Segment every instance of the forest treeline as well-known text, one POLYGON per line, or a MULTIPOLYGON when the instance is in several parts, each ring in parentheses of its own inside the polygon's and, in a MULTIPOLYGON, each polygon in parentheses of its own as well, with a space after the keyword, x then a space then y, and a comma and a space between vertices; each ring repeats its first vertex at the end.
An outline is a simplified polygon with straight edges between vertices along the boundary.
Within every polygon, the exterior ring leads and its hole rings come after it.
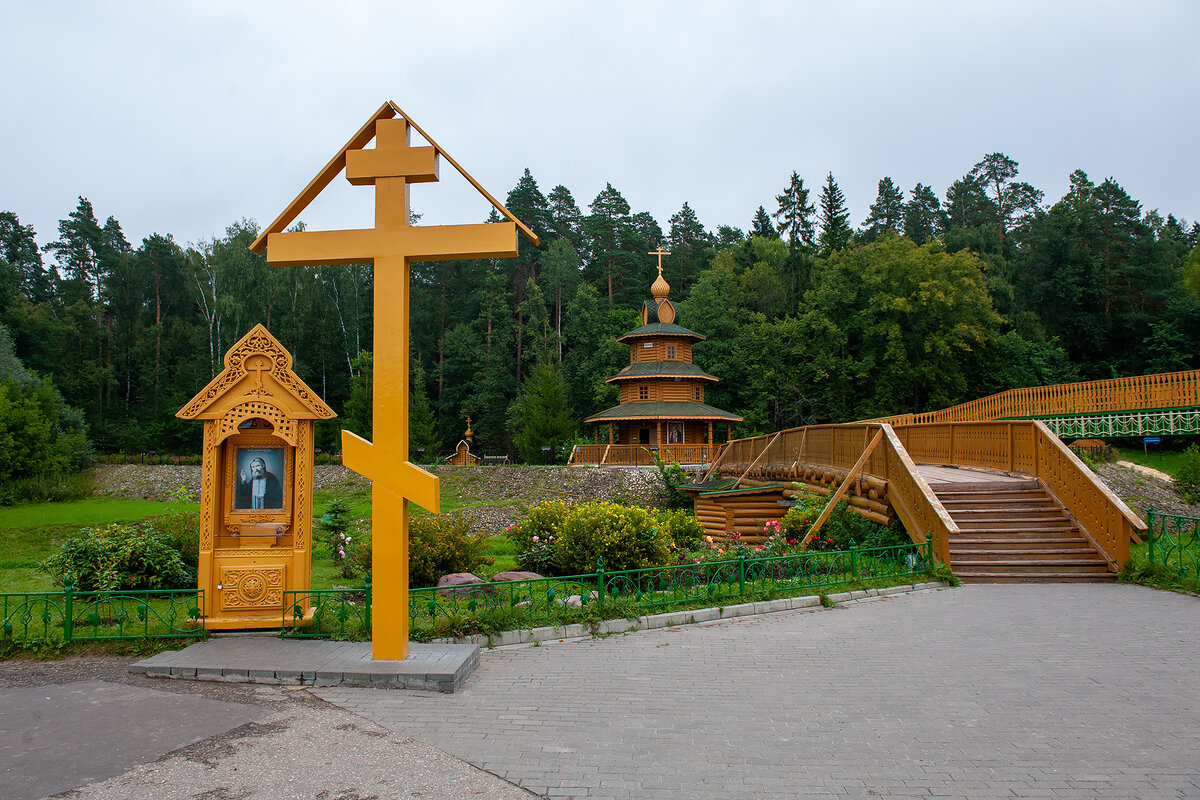
MULTIPOLYGON (((685 326, 709 337, 696 348, 695 361, 722 380, 707 392, 707 403, 745 415, 734 435, 754 434, 789 426, 934 409, 1012 387, 1197 367, 1200 359, 1200 226, 1144 209, 1113 178, 1097 182, 1077 170, 1065 195, 1052 203, 1019 176, 1017 162, 998 152, 987 156, 941 194, 921 182, 906 192, 884 177, 866 219, 855 226, 833 174, 811 188, 794 172, 777 195, 751 213, 747 228, 704 225, 687 202, 663 225, 608 185, 583 209, 561 184, 544 193, 528 169, 507 196, 505 205, 542 237, 540 248, 522 241, 518 258, 419 263, 412 268, 413 447, 452 448, 470 415, 480 450, 537 459, 543 445, 559 446, 579 432, 579 419, 616 403, 616 389, 604 381, 628 362, 628 350, 614 339, 633 327, 656 272, 650 250, 665 248, 664 271, 685 326)), ((259 228, 244 218, 211 241, 182 245, 168 233, 150 235, 134 247, 113 215, 102 221, 82 196, 46 245, 10 211, 0 214, 0 351, 25 378, 7 382, 0 401, 52 387, 85 418, 90 438, 99 452, 198 452, 202 427, 172 415, 220 369, 223 352, 256 323, 264 323, 295 355, 297 373, 342 416, 319 430, 318 447, 335 451, 340 426, 369 436, 373 272, 369 266, 275 269, 247 249, 259 228)), ((62 423, 78 434, 78 414, 62 423)))

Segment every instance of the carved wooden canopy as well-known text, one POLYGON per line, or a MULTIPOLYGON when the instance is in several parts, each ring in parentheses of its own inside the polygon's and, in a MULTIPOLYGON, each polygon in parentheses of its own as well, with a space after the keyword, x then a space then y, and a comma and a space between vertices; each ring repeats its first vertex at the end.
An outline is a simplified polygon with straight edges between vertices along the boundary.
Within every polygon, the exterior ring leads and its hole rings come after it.
POLYGON ((262 418, 272 423, 275 434, 293 446, 297 445, 295 421, 307 419, 331 419, 337 415, 292 370, 293 360, 291 354, 259 323, 225 353, 223 370, 175 415, 182 419, 219 420, 216 443, 237 432, 239 425, 247 419, 262 418))

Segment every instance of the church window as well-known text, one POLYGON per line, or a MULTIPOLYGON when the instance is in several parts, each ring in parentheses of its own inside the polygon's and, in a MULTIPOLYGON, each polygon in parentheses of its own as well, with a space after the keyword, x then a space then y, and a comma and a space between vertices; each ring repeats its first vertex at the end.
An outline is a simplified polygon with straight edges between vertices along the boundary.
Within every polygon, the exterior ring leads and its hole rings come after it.
POLYGON ((647 400, 649 395, 649 387, 646 385, 640 385, 638 388, 638 392, 639 400, 647 400))
POLYGON ((676 356, 676 349, 674 345, 667 345, 667 360, 674 360, 676 356))

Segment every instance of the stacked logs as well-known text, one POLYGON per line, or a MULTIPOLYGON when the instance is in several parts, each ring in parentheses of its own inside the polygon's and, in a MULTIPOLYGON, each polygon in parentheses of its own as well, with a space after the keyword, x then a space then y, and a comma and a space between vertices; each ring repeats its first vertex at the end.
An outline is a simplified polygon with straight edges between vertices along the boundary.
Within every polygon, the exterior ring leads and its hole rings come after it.
MULTIPOLYGON (((742 495, 723 495, 718 498, 696 497, 695 514, 708 536, 727 539, 735 532, 740 534, 739 541, 751 545, 764 543, 763 526, 768 520, 781 518, 788 511, 778 501, 800 497, 801 490, 789 484, 802 484, 806 491, 828 497, 845 480, 848 470, 824 465, 800 464, 793 468, 771 471, 788 473, 773 481, 764 479, 769 476, 742 479, 738 486, 748 488, 777 485, 783 481, 786 485, 775 491, 754 492, 742 495)), ((887 499, 887 481, 872 475, 860 474, 852 483, 844 498, 852 511, 875 523, 886 525, 894 520, 895 514, 887 499)))

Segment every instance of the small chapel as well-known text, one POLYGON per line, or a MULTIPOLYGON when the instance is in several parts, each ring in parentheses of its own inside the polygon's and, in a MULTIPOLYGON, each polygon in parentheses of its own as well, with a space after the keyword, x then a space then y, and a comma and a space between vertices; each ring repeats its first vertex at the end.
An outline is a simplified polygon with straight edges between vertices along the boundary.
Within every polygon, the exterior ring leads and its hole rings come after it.
POLYGON ((662 257, 670 253, 656 250, 658 275, 651 287, 651 299, 643 303, 640 326, 617 339, 630 347, 630 364, 606 381, 619 387, 619 405, 585 418, 585 424, 594 424, 595 445, 576 447, 569 464, 639 465, 651 463, 651 452, 663 459, 684 464, 710 463, 722 446, 716 442, 721 433, 728 442, 732 423, 742 421, 742 416, 705 404, 705 389, 719 379, 693 363, 693 346, 706 337, 680 325, 678 308, 668 297, 671 288, 663 276, 662 257), (602 442, 602 430, 608 443, 602 442))

